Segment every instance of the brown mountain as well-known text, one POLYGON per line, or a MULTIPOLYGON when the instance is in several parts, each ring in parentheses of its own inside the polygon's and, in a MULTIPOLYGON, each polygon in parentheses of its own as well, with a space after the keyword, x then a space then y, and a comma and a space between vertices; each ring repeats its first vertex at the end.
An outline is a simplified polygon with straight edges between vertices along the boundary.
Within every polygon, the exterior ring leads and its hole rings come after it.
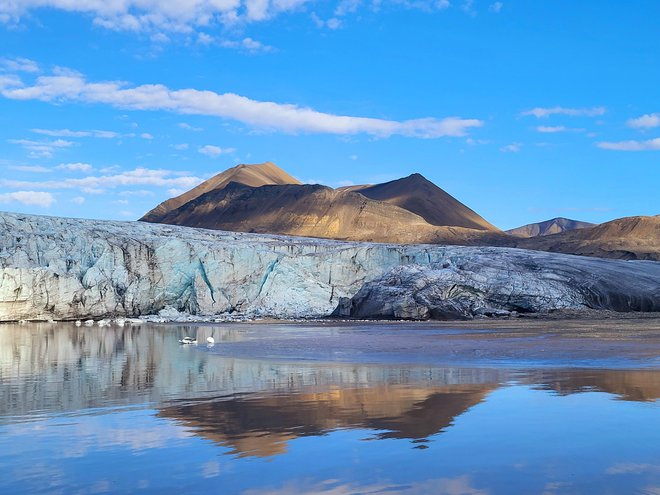
POLYGON ((546 221, 529 224, 516 228, 508 230, 506 232, 513 235, 525 238, 549 235, 569 231, 592 227, 596 225, 592 223, 573 220, 561 217, 557 217, 546 221))
MULTIPOLYGON (((321 185, 270 185, 255 187, 231 183, 223 188, 207 192, 159 218, 158 222, 163 223, 222 230, 293 235, 361 241, 409 243, 488 244, 501 244, 510 242, 510 236, 498 231, 488 231, 457 227, 431 225, 421 216, 393 204, 374 200, 349 190, 337 190, 321 185)), ((153 221, 146 217, 142 220, 153 221)))
POLYGON ((351 189, 369 198, 395 205, 419 215, 431 225, 442 226, 455 226, 481 230, 500 231, 483 218, 420 174, 416 173, 407 177, 381 184, 364 186, 352 186, 351 189))
POLYGON ((241 164, 216 175, 192 189, 176 197, 167 200, 148 212, 141 220, 151 222, 159 222, 163 216, 207 192, 223 188, 231 182, 256 187, 264 185, 281 184, 301 184, 298 180, 291 176, 271 162, 266 162, 261 164, 249 165, 241 164))
POLYGON ((517 247, 539 250, 608 258, 631 259, 660 260, 660 215, 654 216, 638 216, 621 218, 592 227, 564 232, 556 234, 519 240, 516 244, 517 247))
POLYGON ((223 230, 294 235, 361 241, 409 243, 484 244, 511 244, 511 239, 467 207, 419 174, 382 184, 335 189, 319 185, 303 185, 270 162, 259 165, 241 165, 220 174, 182 195, 164 202, 140 219, 145 221, 223 230))

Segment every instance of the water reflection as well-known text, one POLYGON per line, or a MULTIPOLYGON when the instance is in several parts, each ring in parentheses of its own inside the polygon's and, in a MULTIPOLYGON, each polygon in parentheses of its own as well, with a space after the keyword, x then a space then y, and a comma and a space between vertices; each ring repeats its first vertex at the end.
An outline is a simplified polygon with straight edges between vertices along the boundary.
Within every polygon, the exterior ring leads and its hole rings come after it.
POLYGON ((374 438, 403 438, 415 440, 423 447, 423 441, 449 427, 456 418, 483 400, 490 393, 511 380, 562 395, 588 391, 604 391, 626 401, 653 401, 660 398, 660 373, 656 370, 619 370, 569 369, 518 372, 504 369, 485 369, 355 364, 290 363, 286 362, 228 358, 196 348, 178 345, 178 340, 186 335, 196 335, 200 341, 212 335, 218 343, 238 342, 248 337, 237 327, 154 326, 89 328, 70 325, 33 324, 24 326, 11 325, 0 328, 0 421, 23 421, 31 416, 144 403, 153 403, 159 417, 176 420, 201 436, 231 449, 231 453, 241 456, 271 456, 285 452, 287 442, 294 438, 323 434, 340 428, 361 428, 376 431, 374 438))
POLYGON ((216 492, 219 485, 225 493, 279 494, 302 493, 348 494, 353 493, 627 493, 634 489, 653 493, 660 484, 660 432, 657 428, 660 370, 537 369, 475 368, 384 363, 301 361, 229 357, 232 345, 242 345, 269 327, 248 331, 236 326, 161 326, 86 328, 66 324, 0 325, 0 466, 6 475, 0 478, 0 493, 73 493, 153 491, 216 492), (216 338, 219 348, 180 346, 177 341, 185 335, 216 338))

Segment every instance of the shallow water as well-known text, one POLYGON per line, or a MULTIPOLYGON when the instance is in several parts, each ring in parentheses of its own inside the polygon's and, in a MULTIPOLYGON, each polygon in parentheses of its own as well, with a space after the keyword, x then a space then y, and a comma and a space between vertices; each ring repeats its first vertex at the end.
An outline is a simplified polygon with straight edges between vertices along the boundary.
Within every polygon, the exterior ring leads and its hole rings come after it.
POLYGON ((295 494, 410 493, 455 494, 568 493, 660 493, 660 371, 656 349, 630 341, 557 341, 553 335, 489 337, 488 332, 396 325, 327 326, 246 325, 77 328, 66 324, 0 325, 0 493, 101 493, 106 492, 295 494), (183 335, 215 336, 215 347, 178 345, 183 335))

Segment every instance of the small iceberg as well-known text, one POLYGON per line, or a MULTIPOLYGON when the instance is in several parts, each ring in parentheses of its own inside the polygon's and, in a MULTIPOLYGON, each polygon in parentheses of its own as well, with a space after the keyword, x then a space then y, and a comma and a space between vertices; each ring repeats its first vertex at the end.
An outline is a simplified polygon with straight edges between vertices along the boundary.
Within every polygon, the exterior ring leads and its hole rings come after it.
POLYGON ((197 340, 196 340, 191 337, 187 336, 182 339, 179 340, 179 343, 182 344, 197 344, 197 340))

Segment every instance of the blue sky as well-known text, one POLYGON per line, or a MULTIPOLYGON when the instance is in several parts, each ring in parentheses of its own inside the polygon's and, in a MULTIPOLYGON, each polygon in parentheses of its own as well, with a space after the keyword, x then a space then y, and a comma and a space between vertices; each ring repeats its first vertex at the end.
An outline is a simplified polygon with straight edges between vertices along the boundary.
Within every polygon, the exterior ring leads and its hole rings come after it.
POLYGON ((660 2, 652 0, 633 2, 546 0, 463 1, 368 0, 11 0, 0 5, 0 210, 106 219, 135 219, 160 202, 235 164, 273 161, 299 179, 333 186, 384 181, 420 172, 499 227, 508 228, 557 216, 600 222, 624 216, 659 214, 660 164, 660 34, 660 2))

